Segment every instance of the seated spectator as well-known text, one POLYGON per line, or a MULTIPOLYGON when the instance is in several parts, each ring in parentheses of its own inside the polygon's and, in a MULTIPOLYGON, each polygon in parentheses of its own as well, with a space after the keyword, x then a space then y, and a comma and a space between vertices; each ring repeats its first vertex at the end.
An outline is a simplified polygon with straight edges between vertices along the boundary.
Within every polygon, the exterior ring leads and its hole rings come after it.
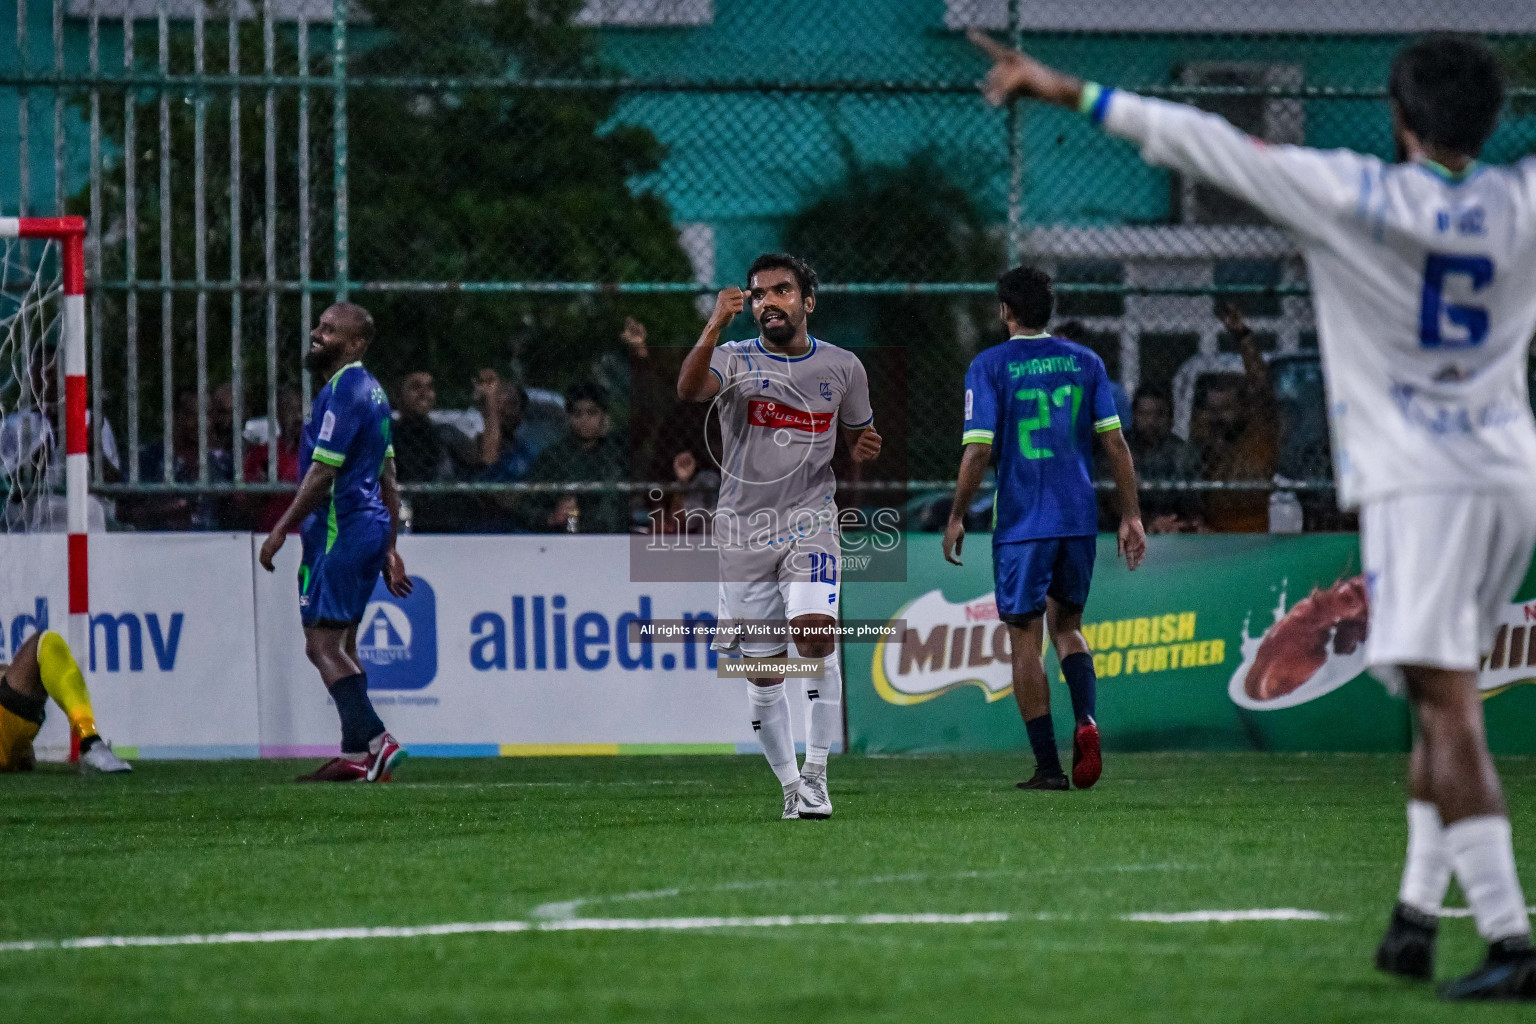
MULTIPOLYGON (((569 433, 540 454, 526 477, 531 482, 598 482, 616 484, 628 481, 628 452, 610 437, 609 398, 602 386, 589 382, 575 386, 566 393, 566 405, 570 422, 569 433)), ((624 533, 629 531, 631 502, 627 491, 531 496, 529 525, 532 530, 602 533, 624 533)))
POLYGON ((478 440, 478 462, 482 469, 478 479, 488 482, 518 482, 526 477, 538 453, 519 433, 527 403, 527 392, 521 385, 501 380, 492 371, 483 371, 476 384, 475 398, 484 420, 484 428, 478 440))
MULTIPOLYGON (((173 423, 169 452, 164 441, 142 446, 138 454, 140 481, 147 483, 163 483, 166 464, 170 461, 172 482, 190 484, 199 483, 199 425, 197 392, 195 387, 184 386, 176 390, 173 402, 173 423)), ((221 528, 217 504, 211 497, 176 494, 161 494, 121 499, 118 504, 118 519, 142 530, 207 530, 221 528)), ((228 482, 233 480, 232 456, 233 394, 232 387, 226 383, 209 396, 208 415, 210 433, 208 447, 208 482, 228 482)))
MULTIPOLYGON (((1224 302, 1217 313, 1238 343, 1245 370, 1241 377, 1220 377, 1208 388, 1198 424, 1198 441, 1201 447, 1203 478, 1214 481, 1273 481, 1278 451, 1279 415, 1264 357, 1238 309, 1224 302)), ((1207 522, 1215 532, 1268 532, 1268 489, 1209 491, 1205 505, 1207 522)))
POLYGON ((216 388, 208 397, 208 427, 209 471, 210 479, 233 481, 233 463, 234 411, 232 384, 226 383, 216 388))
MULTIPOLYGON (((277 421, 277 481, 297 483, 301 432, 303 427, 302 395, 296 387, 279 388, 276 399, 277 421)), ((258 532, 269 532, 292 500, 292 494, 282 493, 259 498, 246 504, 251 508, 254 527, 258 532)), ((246 450, 243 462, 243 480, 247 483, 266 483, 269 479, 270 443, 261 443, 246 450)))
MULTIPOLYGON (((1173 413, 1171 397, 1165 392, 1150 386, 1145 386, 1138 390, 1133 405, 1133 421, 1126 436, 1138 477, 1143 481, 1190 481, 1199 479, 1202 468, 1200 452, 1195 446, 1172 433, 1173 413)), ((1141 508, 1149 533, 1193 532, 1203 525, 1197 494, 1189 491, 1150 490, 1141 492, 1141 508)))
POLYGON ((398 479, 402 482, 447 482, 469 477, 479 466, 479 453, 473 442, 454 426, 434 422, 430 415, 436 407, 435 381, 431 373, 423 370, 410 373, 402 380, 397 398, 392 437, 398 479))
MULTIPOLYGON (((449 423, 437 423, 430 417, 436 406, 435 382, 431 373, 423 370, 408 374, 400 384, 392 435, 398 479, 403 483, 442 483, 473 479, 481 468, 479 447, 464 432, 449 423)), ((419 495, 409 500, 412 528, 416 532, 455 532, 464 525, 464 502, 448 495, 419 495)))
MULTIPOLYGON (((478 464, 482 467, 475 479, 480 482, 513 483, 525 480, 539 453, 522 434, 522 422, 527 403, 527 393, 520 385, 500 379, 494 370, 483 370, 476 376, 475 401, 483 417, 484 427, 475 444, 478 464)), ((526 528, 529 504, 520 493, 479 495, 479 500, 466 505, 471 509, 469 530, 473 532, 518 532, 526 528)))
POLYGON ((676 453, 672 460, 672 476, 683 489, 667 491, 651 513, 652 532, 671 534, 701 534, 710 532, 712 527, 712 512, 715 506, 720 480, 719 474, 713 470, 701 470, 698 458, 692 450, 685 449, 676 453))

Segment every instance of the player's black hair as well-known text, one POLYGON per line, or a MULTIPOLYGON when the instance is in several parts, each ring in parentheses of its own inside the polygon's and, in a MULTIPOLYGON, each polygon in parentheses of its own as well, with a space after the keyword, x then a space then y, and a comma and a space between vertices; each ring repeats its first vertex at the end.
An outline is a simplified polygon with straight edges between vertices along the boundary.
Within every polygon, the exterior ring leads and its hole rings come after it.
POLYGON ((999 300, 1007 309, 1015 322, 1026 327, 1044 328, 1050 321, 1054 307, 1054 295, 1050 276, 1036 267, 1020 266, 1007 271, 1000 276, 997 283, 997 295, 999 300))
POLYGON ((788 253, 770 253, 761 255, 753 262, 748 271, 747 280, 749 284, 760 271, 771 269, 779 269, 788 270, 795 277, 803 299, 815 298, 819 281, 816 271, 804 260, 788 253))
POLYGON ((1405 48, 1395 57, 1389 77, 1389 95, 1400 115, 1403 125, 1423 142, 1476 158, 1495 128, 1504 98, 1504 82, 1494 54, 1480 41, 1467 36, 1435 34, 1405 48))
POLYGON ((610 410, 610 400, 607 390, 596 382, 583 382, 572 386, 565 393, 565 399, 567 412, 571 411, 577 401, 585 400, 593 402, 601 410, 606 413, 610 410))

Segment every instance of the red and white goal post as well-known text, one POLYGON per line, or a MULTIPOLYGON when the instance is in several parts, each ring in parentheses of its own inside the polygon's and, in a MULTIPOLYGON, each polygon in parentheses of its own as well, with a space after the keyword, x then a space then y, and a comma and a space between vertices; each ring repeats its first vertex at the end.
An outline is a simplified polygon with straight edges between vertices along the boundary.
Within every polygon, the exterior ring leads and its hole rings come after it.
POLYGON ((59 255, 62 283, 59 347, 63 352, 65 376, 65 470, 68 546, 68 641, 78 660, 88 665, 89 624, 88 513, 89 460, 86 370, 87 362, 86 346, 84 241, 86 226, 82 217, 0 217, 0 239, 34 239, 56 244, 59 255))

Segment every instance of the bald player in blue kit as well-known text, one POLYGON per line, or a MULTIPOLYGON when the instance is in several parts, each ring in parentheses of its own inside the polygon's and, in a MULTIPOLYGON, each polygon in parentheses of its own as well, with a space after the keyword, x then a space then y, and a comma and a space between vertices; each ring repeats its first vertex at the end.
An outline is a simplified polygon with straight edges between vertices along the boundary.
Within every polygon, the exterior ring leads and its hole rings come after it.
POLYGON ((407 597, 413 588, 394 544, 400 516, 391 435, 391 411, 383 389, 360 362, 375 334, 373 318, 362 306, 340 302, 324 310, 313 333, 305 365, 326 382, 316 396, 301 439, 300 466, 305 472, 297 494, 260 549, 259 561, 269 572, 289 530, 299 524, 303 552, 299 575, 299 601, 308 658, 321 675, 341 717, 341 754, 297 780, 305 782, 385 782, 405 751, 385 728, 367 696, 367 679, 356 653, 356 632, 381 571, 391 595, 407 597))

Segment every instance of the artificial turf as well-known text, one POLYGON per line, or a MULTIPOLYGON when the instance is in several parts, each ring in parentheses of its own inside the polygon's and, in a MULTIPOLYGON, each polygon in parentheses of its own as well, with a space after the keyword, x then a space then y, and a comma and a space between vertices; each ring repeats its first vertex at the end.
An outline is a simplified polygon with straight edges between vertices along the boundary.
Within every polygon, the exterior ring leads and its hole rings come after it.
MULTIPOLYGON (((837 815, 829 822, 779 822, 777 784, 759 757, 410 760, 389 786, 296 786, 287 781, 302 765, 287 762, 139 763, 132 777, 78 777, 58 765, 0 779, 0 941, 575 918, 1008 912, 1009 921, 979 924, 846 924, 674 931, 565 931, 154 948, 54 949, 0 952, 0 1003, 6 1020, 91 1021, 853 1021, 1529 1021, 1528 1006, 1451 1006, 1371 969, 1371 953, 1395 895, 1405 835, 1401 757, 1354 755, 1112 755, 1100 786, 1084 793, 1020 793, 1012 787, 1024 768, 1019 757, 835 758, 830 776, 837 815), (1158 925, 1121 920, 1128 913, 1276 908, 1319 911, 1330 920, 1158 925)), ((1536 893, 1536 759, 1501 760, 1527 892, 1536 893)), ((1482 954, 1470 920, 1443 923, 1440 976, 1470 970, 1482 954)))

